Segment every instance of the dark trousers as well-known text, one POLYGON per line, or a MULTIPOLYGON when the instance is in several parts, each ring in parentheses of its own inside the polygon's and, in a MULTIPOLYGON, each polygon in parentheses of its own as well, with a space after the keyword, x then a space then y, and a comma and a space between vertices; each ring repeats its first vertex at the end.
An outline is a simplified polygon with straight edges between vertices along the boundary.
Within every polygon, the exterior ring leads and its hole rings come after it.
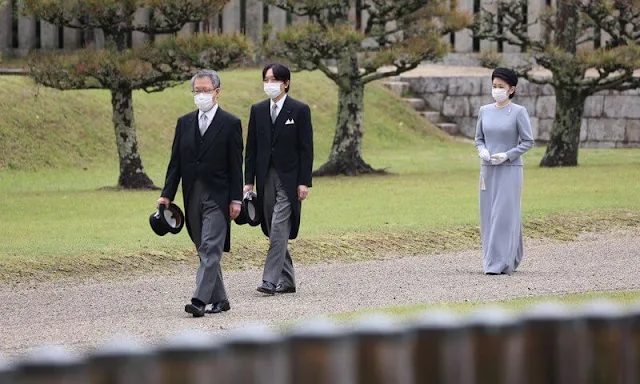
POLYGON ((264 198, 264 217, 268 229, 270 244, 267 254, 263 274, 263 280, 271 283, 275 285, 281 283, 287 286, 291 286, 295 287, 295 274, 291 256, 288 247, 288 241, 292 224, 292 208, 282 184, 274 168, 270 166, 265 183, 264 198))
POLYGON ((222 274, 221 262, 227 230, 227 221, 221 210, 200 182, 196 181, 189 198, 189 207, 186 218, 189 223, 200 261, 196 276, 196 288, 192 297, 206 304, 219 302, 227 299, 222 274))

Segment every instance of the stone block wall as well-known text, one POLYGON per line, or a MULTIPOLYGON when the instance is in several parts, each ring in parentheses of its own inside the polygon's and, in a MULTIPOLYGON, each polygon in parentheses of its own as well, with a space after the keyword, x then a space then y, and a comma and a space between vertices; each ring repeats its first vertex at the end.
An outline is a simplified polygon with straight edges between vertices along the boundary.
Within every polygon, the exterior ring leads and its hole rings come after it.
MULTIPOLYGON (((640 90, 619 91, 604 91, 587 98, 581 125, 581 146, 603 148, 640 148, 640 90)), ((420 77, 410 76, 401 76, 400 80, 409 84, 409 89, 415 96, 423 98, 430 108, 439 112, 447 120, 456 123, 461 134, 470 138, 474 138, 478 111, 481 105, 492 103, 491 90, 491 82, 488 76, 424 76, 420 77)), ((534 137, 538 145, 546 143, 549 139, 553 124, 556 106, 553 88, 549 85, 539 85, 520 80, 513 102, 525 106, 530 115, 534 137)))

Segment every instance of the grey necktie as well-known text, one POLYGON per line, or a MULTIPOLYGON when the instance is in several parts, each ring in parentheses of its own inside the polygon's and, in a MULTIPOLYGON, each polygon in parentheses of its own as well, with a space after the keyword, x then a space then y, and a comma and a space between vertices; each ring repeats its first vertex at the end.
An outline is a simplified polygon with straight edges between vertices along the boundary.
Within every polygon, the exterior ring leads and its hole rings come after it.
POLYGON ((275 123, 277 116, 277 108, 278 108, 277 104, 274 104, 271 111, 271 119, 272 123, 275 123))
POLYGON ((206 115, 204 114, 202 114, 200 120, 200 125, 199 127, 201 135, 202 136, 204 135, 208 127, 208 120, 206 115))

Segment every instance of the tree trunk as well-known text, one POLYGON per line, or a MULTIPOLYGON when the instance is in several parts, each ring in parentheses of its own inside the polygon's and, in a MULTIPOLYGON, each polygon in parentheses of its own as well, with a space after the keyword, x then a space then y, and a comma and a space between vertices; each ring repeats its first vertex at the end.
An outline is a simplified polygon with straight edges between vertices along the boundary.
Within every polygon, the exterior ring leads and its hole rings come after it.
POLYGON ((347 90, 340 88, 339 92, 337 124, 331 152, 328 161, 313 173, 316 176, 344 175, 353 176, 360 174, 373 173, 382 173, 383 171, 376 170, 362 160, 362 144, 363 128, 362 123, 364 95, 364 85, 360 83, 347 90))
POLYGON ((339 86, 337 124, 331 152, 328 161, 313 173, 314 176, 324 176, 341 175, 354 176, 359 174, 378 173, 385 173, 384 170, 375 170, 362 159, 362 150, 364 99, 364 84, 357 76, 357 58, 349 57, 340 61, 338 65, 338 73, 346 81, 339 86))
POLYGON ((570 166, 576 166, 578 163, 578 151, 580 140, 580 133, 582 117, 586 98, 581 92, 573 90, 566 90, 555 88, 556 106, 556 112, 550 139, 545 154, 540 162, 540 166, 545 167, 570 166))
MULTIPOLYGON (((587 94, 570 86, 584 77, 584 71, 575 62, 565 63, 567 67, 559 68, 553 72, 553 77, 560 86, 555 86, 556 112, 550 139, 545 153, 539 165, 545 167, 572 166, 577 165, 581 123, 586 95, 587 94)), ((558 2, 558 13, 556 17, 555 44, 564 51, 575 55, 577 50, 578 26, 579 17, 578 0, 563 0, 558 2)))
POLYGON ((579 36, 579 30, 580 12, 578 6, 580 0, 559 0, 557 6, 558 8, 556 17, 555 40, 556 45, 564 50, 564 51, 575 54, 577 51, 577 40, 579 36))
POLYGON ((132 90, 128 88, 120 88, 111 91, 112 109, 112 118, 116 137, 116 141, 119 158, 120 173, 117 186, 128 189, 158 189, 146 174, 139 154, 134 119, 132 94, 132 90))

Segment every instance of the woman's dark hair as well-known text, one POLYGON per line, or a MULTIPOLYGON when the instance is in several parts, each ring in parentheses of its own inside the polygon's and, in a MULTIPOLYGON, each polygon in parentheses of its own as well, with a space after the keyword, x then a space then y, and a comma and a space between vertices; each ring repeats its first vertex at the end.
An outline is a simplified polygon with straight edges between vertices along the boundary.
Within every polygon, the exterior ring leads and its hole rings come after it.
MULTIPOLYGON (((492 80, 498 78, 504 81, 511 87, 515 87, 518 82, 518 78, 515 72, 507 68, 499 67, 494 70, 492 74, 492 80)), ((512 99, 515 95, 515 91, 511 94, 509 94, 509 99, 512 99)))
MULTIPOLYGON (((267 71, 272 68, 273 75, 276 80, 284 82, 290 82, 291 75, 289 69, 285 66, 279 63, 272 63, 265 66, 262 72, 262 78, 264 79, 267 71)), ((286 85, 285 90, 288 93, 290 87, 290 83, 286 85)))

